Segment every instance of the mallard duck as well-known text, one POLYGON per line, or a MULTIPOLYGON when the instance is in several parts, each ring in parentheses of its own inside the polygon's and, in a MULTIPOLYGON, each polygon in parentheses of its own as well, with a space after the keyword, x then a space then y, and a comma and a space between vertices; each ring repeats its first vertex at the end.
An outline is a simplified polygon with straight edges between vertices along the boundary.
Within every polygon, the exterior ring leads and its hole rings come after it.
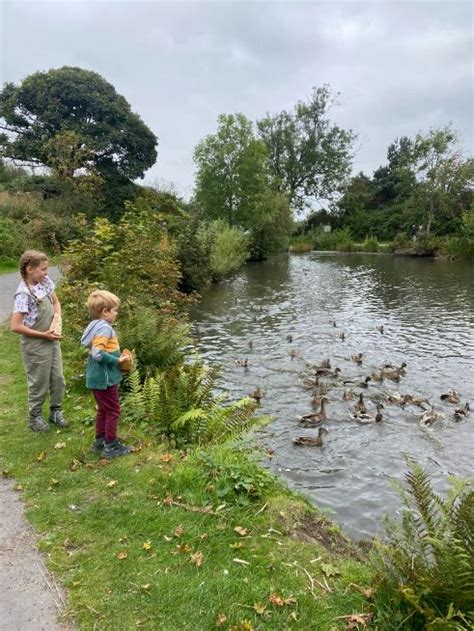
POLYGON ((259 404, 262 397, 262 392, 260 388, 261 387, 257 387, 253 389, 249 396, 257 401, 259 404))
POLYGON ((394 392, 386 396, 385 400, 390 403, 403 407, 406 405, 406 395, 403 395, 398 392, 394 392))
POLYGON ((316 374, 322 376, 324 376, 332 378, 338 378, 340 377, 340 373, 342 372, 340 368, 336 367, 333 371, 331 368, 323 368, 317 369, 316 374))
POLYGON ((318 431, 318 436, 314 438, 313 437, 303 436, 298 437, 293 440, 293 444, 300 446, 323 446, 323 435, 327 434, 328 430, 324 427, 320 427, 318 431))
POLYGON ((329 324, 333 326, 334 327, 338 326, 337 325, 336 321, 335 319, 331 319, 329 322, 329 324))
POLYGON ((361 393, 360 392, 358 401, 353 405, 353 411, 357 413, 366 413, 367 409, 363 398, 363 393, 361 393))
POLYGON ((337 335, 341 341, 345 341, 345 332, 343 331, 337 334, 337 335))
POLYGON ((253 348, 253 342, 251 339, 248 343, 249 350, 252 350, 253 348))
POLYGON ((344 385, 361 388, 368 388, 369 382, 371 381, 371 377, 367 376, 363 382, 359 382, 354 380, 345 380, 342 382, 344 385))
POLYGON ((359 423, 364 424, 377 423, 382 421, 382 414, 380 410, 385 407, 380 403, 376 404, 377 411, 376 415, 365 412, 358 412, 350 416, 359 423))
POLYGON ((353 400, 354 396, 354 393, 352 389, 345 389, 343 393, 342 399, 347 401, 352 400, 353 400))
POLYGON ((286 341, 289 343, 292 343, 293 341, 293 336, 290 334, 289 333, 286 337, 286 341))
POLYGON ((460 400, 460 396, 458 391, 453 389, 452 389, 447 392, 447 393, 440 395, 440 399, 447 402, 455 404, 459 404, 460 400))
POLYGON ((355 355, 351 355, 351 360, 359 365, 361 365, 363 360, 363 353, 359 353, 355 355))
POLYGON ((438 413, 434 410, 434 406, 431 406, 431 410, 425 412, 420 416, 419 425, 423 427, 429 427, 435 422, 444 418, 443 414, 438 413))
POLYGON ((326 392, 321 392, 320 393, 319 388, 314 391, 311 399, 311 403, 312 407, 316 408, 316 407, 320 406, 322 401, 325 396, 326 392))
POLYGON ((301 425, 309 427, 316 425, 327 419, 325 405, 329 401, 324 396, 321 400, 321 406, 319 412, 308 413, 298 417, 298 420, 301 425))
POLYGON ((235 360, 235 364, 240 367, 248 367, 249 362, 248 358, 244 358, 246 359, 239 359, 235 360))
POLYGON ((331 368, 331 364, 329 358, 325 359, 323 359, 319 364, 315 364, 311 366, 311 369, 315 371, 319 369, 329 369, 331 368))
POLYGON ((294 349, 293 348, 290 352, 290 357, 292 360, 297 357, 299 356, 299 351, 294 349))
POLYGON ((406 404, 410 405, 414 405, 418 407, 423 410, 427 410, 426 409, 424 404, 431 405, 429 400, 427 398, 423 398, 415 396, 416 395, 405 394, 403 397, 405 401, 406 404))
POLYGON ((378 325, 377 327, 376 325, 376 330, 380 332, 382 335, 384 332, 384 325, 378 325))
POLYGON ((384 377, 394 381, 399 381, 401 376, 405 374, 406 363, 404 361, 398 368, 388 364, 381 368, 381 372, 384 377))
POLYGON ((467 417, 469 415, 470 411, 470 406, 468 402, 466 402, 463 408, 459 408, 455 409, 454 414, 454 419, 457 421, 467 417))
POLYGON ((384 376, 381 370, 379 371, 377 371, 371 374, 371 380, 378 382, 382 382, 384 380, 384 376))

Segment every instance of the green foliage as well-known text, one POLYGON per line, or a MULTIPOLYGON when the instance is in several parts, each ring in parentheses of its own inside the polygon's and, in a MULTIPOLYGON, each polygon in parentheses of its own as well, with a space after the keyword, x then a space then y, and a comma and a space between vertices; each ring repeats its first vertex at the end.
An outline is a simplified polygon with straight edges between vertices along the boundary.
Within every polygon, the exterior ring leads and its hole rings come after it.
POLYGON ((389 605, 385 613, 387 623, 393 614, 404 613, 405 629, 443 629, 456 631, 471 629, 474 622, 474 490, 470 482, 453 481, 445 499, 434 492, 428 476, 419 465, 409 462, 409 471, 405 476, 405 485, 399 489, 405 508, 401 523, 387 520, 388 545, 378 544, 372 559, 378 575, 378 586, 377 599, 389 605))
POLYGON ((0 241, 1 245, 0 256, 0 260, 11 259, 18 259, 22 252, 27 249, 28 240, 28 236, 27 232, 22 225, 18 226, 16 222, 7 217, 2 217, 0 214, 0 241))
POLYGON ((310 238, 311 235, 299 235, 292 238, 290 248, 291 252, 296 253, 303 253, 310 252, 313 248, 312 242, 310 238))
POLYGON ((155 375, 148 375, 142 383, 136 368, 131 372, 129 378, 129 391, 124 400, 124 413, 130 418, 149 425, 153 431, 175 446, 191 443, 204 445, 213 442, 221 442, 246 430, 256 423, 253 414, 257 406, 253 399, 247 398, 223 406, 223 397, 217 397, 214 392, 219 371, 218 367, 208 367, 200 362, 196 361, 192 363, 156 371, 155 375))
POLYGON ((289 242, 289 235, 293 226, 293 222, 287 196, 283 194, 274 192, 269 190, 260 197, 257 203, 255 214, 251 222, 252 226, 250 230, 251 246, 251 258, 254 260, 262 260, 273 254, 287 250, 289 242))
POLYGON ((411 248, 413 245, 413 240, 406 232, 401 232, 396 235, 391 244, 391 251, 394 252, 402 251, 411 248))
POLYGON ((346 251, 348 252, 352 250, 352 236, 350 230, 346 228, 338 230, 330 232, 326 232, 319 230, 311 235, 312 238, 313 248, 317 250, 333 250, 346 251))
POLYGON ((229 226, 224 220, 217 220, 207 224, 202 224, 198 232, 197 237, 200 244, 204 251, 209 250, 209 263, 212 280, 220 280, 236 271, 249 257, 249 237, 243 233, 241 229, 229 226))
POLYGON ((378 252, 379 250, 379 246, 378 239, 375 237, 366 237, 366 238, 362 246, 362 250, 365 252, 378 252))
POLYGON ((257 122, 258 131, 267 148, 270 171, 274 189, 287 194, 291 208, 301 210, 307 206, 310 200, 322 198, 329 199, 340 190, 350 170, 351 157, 351 146, 356 137, 353 133, 330 124, 329 112, 336 99, 332 96, 328 84, 313 90, 308 102, 297 102, 293 113, 283 111, 275 115, 269 115, 257 122))
POLYGON ((195 212, 174 222, 172 232, 176 242, 176 254, 180 264, 181 276, 179 287, 181 291, 188 293, 200 291, 211 280, 212 276, 210 262, 210 256, 212 245, 212 241, 201 219, 195 212))
POLYGON ((222 501, 245 505, 252 501, 262 498, 274 482, 273 476, 260 466, 257 454, 248 454, 244 455, 236 449, 223 453, 212 455, 208 452, 200 451, 197 456, 210 486, 214 489, 218 497, 222 501))
POLYGON ((156 137, 145 125, 137 114, 133 113, 124 97, 118 94, 112 85, 95 72, 75 67, 65 67, 31 74, 18 87, 12 83, 6 83, 0 93, 0 116, 3 120, 3 127, 8 133, 0 136, 0 151, 3 156, 51 168, 60 176, 72 177, 77 169, 84 169, 89 173, 97 173, 106 178, 117 174, 130 179, 140 177, 156 160, 156 137))

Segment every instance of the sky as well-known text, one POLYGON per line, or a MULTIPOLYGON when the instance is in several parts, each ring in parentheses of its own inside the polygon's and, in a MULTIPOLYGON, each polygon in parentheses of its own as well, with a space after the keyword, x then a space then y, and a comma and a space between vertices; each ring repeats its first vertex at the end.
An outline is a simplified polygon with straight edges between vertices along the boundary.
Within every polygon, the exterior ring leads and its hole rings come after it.
POLYGON ((470 1, 407 0, 337 1, 253 1, 173 2, 114 0, 12 1, 0 0, 0 81, 19 83, 29 74, 67 65, 94 70, 110 82, 159 138, 157 163, 145 174, 145 182, 165 188, 171 187, 186 198, 192 193, 194 178, 193 149, 203 138, 216 132, 218 114, 241 112, 254 122, 267 114, 293 109, 297 101, 308 100, 313 87, 329 84, 333 93, 339 93, 338 104, 331 109, 331 122, 357 133, 353 172, 363 171, 368 175, 385 162, 388 145, 397 137, 412 136, 449 123, 458 133, 459 145, 466 156, 474 154, 473 123, 474 100, 473 83, 474 4, 470 1))

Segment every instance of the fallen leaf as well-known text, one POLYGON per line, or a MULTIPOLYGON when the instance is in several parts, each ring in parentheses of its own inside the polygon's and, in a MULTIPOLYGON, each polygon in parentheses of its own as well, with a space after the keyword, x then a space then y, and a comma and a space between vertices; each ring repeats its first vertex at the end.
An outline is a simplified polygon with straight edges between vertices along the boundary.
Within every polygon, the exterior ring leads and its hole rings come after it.
POLYGON ((204 557, 202 553, 199 551, 195 552, 197 553, 192 554, 190 558, 192 563, 196 565, 197 567, 201 567, 204 561, 204 557))
POLYGON ((152 546, 151 542, 149 541, 147 541, 143 543, 143 549, 146 550, 150 550, 152 546))
POLYGON ((5 477, 10 477, 12 473, 10 468, 4 468, 2 471, 2 475, 5 477))
POLYGON ((117 480, 110 480, 112 481, 108 482, 107 487, 110 488, 111 488, 117 485, 118 484, 117 480))
POLYGON ((146 583, 148 584, 141 585, 141 589, 145 591, 149 591, 150 587, 151 589, 151 585, 150 583, 146 583))
POLYGON ((263 615, 265 612, 267 608, 266 605, 265 605, 261 603, 254 603, 253 608, 258 615, 263 615))
POLYGON ((223 613, 219 613, 215 625, 216 627, 220 627, 221 626, 227 621, 227 616, 223 613))
POLYGON ((55 486, 59 485, 59 480, 55 479, 56 478, 51 478, 50 482, 51 486, 55 486))
POLYGON ((207 534, 209 533, 203 533, 198 536, 200 540, 202 540, 207 539, 209 535, 207 534))
POLYGON ((270 603, 281 607, 287 605, 293 605, 297 603, 296 599, 293 597, 283 598, 279 596, 279 595, 275 593, 271 593, 269 597, 269 601, 270 603))
POLYGON ((46 456, 46 452, 45 451, 41 451, 43 452, 38 453, 36 457, 36 460, 39 462, 41 462, 45 460, 46 456))
POLYGON ((233 562, 249 566, 250 564, 249 562, 242 559, 236 558, 232 558, 233 562))
POLYGON ((234 531, 238 533, 241 536, 246 536, 247 534, 247 530, 244 528, 240 526, 236 526, 234 529, 234 531))
POLYGON ((54 449, 62 449, 66 447, 66 443, 64 442, 58 442, 54 445, 54 449))
POLYGON ((340 574, 340 572, 333 565, 329 564, 322 564, 321 568, 324 574, 328 577, 334 576, 340 574))
POLYGON ((190 552, 191 548, 188 544, 183 542, 175 547, 179 553, 185 553, 190 552))
POLYGON ((128 535, 123 535, 125 536, 121 536, 118 540, 119 543, 122 543, 128 540, 128 535))
POLYGON ((171 454, 167 453, 166 453, 159 459, 163 462, 168 463, 172 461, 173 460, 173 456, 171 454))
POLYGON ((117 554, 117 558, 120 560, 123 560, 127 558, 128 556, 127 552, 126 551, 122 551, 117 554))
POLYGON ((22 484, 17 484, 14 488, 15 490, 20 492, 24 490, 24 488, 22 484))
POLYGON ((174 533, 175 537, 181 537, 184 533, 184 528, 181 526, 183 525, 179 525, 175 528, 174 533))
POLYGON ((241 549, 245 547, 245 543, 242 541, 238 541, 232 544, 228 544, 231 549, 241 549))
POLYGON ((297 621, 298 620, 296 611, 292 611, 294 612, 291 612, 290 617, 292 619, 295 621, 297 621))
POLYGON ((372 613, 365 613, 361 614, 353 614, 346 616, 339 616, 338 619, 343 619, 347 622, 345 627, 346 631, 351 631, 357 629, 360 624, 365 630, 368 623, 371 619, 373 615, 372 613))

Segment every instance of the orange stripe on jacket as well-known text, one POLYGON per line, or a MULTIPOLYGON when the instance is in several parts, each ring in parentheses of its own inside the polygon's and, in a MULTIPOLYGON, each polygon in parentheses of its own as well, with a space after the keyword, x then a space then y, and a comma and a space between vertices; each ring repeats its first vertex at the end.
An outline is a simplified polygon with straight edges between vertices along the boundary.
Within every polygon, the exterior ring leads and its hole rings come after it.
POLYGON ((116 336, 110 338, 106 336, 95 336, 92 341, 91 347, 93 347, 100 351, 104 351, 109 353, 120 350, 118 339, 116 336))

